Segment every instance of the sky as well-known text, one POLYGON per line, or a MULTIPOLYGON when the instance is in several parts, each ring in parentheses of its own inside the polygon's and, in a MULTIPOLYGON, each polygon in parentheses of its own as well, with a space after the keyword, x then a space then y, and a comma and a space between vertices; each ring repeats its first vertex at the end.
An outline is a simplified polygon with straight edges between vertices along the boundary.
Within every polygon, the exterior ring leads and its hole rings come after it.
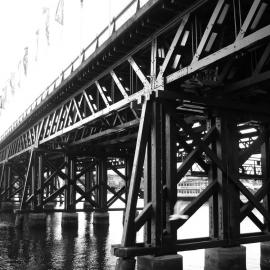
POLYGON ((7 129, 23 112, 46 88, 61 72, 95 37, 104 27, 108 25, 110 20, 118 14, 131 0, 30 0, 0 0, 0 34, 1 38, 0 47, 0 95, 3 95, 3 89, 7 84, 10 88, 10 78, 12 78, 13 91, 7 91, 7 97, 4 105, 4 109, 0 110, 0 135, 4 133, 7 129), (25 75, 24 63, 25 55, 27 55, 27 75, 25 75), (59 2, 64 2, 63 13, 58 9, 59 2), (63 24, 59 23, 56 18, 63 15, 63 24))

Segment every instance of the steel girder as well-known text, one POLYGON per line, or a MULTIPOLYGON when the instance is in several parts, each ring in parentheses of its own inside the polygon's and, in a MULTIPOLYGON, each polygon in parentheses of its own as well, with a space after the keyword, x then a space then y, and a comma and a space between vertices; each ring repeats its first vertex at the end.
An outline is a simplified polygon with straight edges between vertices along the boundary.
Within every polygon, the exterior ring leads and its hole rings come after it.
POLYGON ((130 177, 128 169, 123 175, 115 166, 115 160, 102 157, 96 158, 85 158, 81 159, 63 154, 52 155, 42 151, 32 151, 28 158, 28 162, 20 168, 15 168, 10 164, 6 164, 2 171, 3 185, 1 196, 2 201, 12 201, 20 202, 20 211, 46 211, 46 204, 53 202, 65 203, 63 211, 78 211, 76 204, 83 201, 89 203, 92 210, 96 210, 109 211, 114 209, 113 205, 118 199, 126 205, 126 200, 125 195, 128 188, 130 177), (123 180, 123 184, 118 190, 108 182, 108 169, 113 170, 123 180), (26 168, 25 175, 17 171, 26 168), (107 191, 111 196, 107 199, 107 191))
MULTIPOLYGON (((107 149, 116 136, 121 137, 117 145, 122 146, 121 138, 128 141, 137 137, 132 170, 130 177, 122 243, 114 249, 114 255, 127 258, 145 254, 167 254, 182 250, 231 245, 269 240, 269 190, 268 186, 269 170, 269 94, 267 90, 269 79, 269 42, 270 36, 269 5, 268 1, 252 0, 242 1, 239 8, 237 1, 228 0, 194 1, 185 7, 177 2, 163 1, 159 9, 166 9, 173 18, 168 21, 152 14, 128 35, 134 41, 124 37, 122 46, 116 47, 121 56, 100 69, 101 61, 89 66, 85 76, 80 77, 81 85, 69 85, 69 92, 63 100, 25 130, 7 145, 1 145, 0 160, 3 176, 8 162, 30 151, 30 156, 25 178, 22 204, 31 200, 29 184, 30 180, 33 154, 35 148, 44 148, 46 152, 60 150, 70 154, 70 149, 80 149, 80 145, 90 145, 89 149, 96 143, 107 149), (209 184, 203 192, 182 211, 191 217, 206 201, 210 201, 210 237, 184 240, 176 238, 176 229, 182 226, 184 222, 169 223, 168 218, 172 211, 176 196, 176 183, 181 180, 195 163, 209 176, 209 184), (258 148, 261 154, 261 169, 262 187, 253 195, 240 180, 239 172, 251 156, 258 153, 258 148), (240 222, 248 216, 262 232, 246 235, 240 233, 240 222), (141 213, 135 219, 135 214, 142 172, 144 174, 145 188, 144 196, 145 206, 141 213), (244 136, 239 131, 244 124, 255 129, 249 137, 253 138, 247 143, 242 140, 244 136), (136 243, 136 232, 145 225, 145 243, 136 243), (176 153, 180 149, 185 152, 181 165, 176 169, 176 153), (251 211, 255 208, 263 215, 264 221, 259 220, 251 211), (204 123, 199 131, 193 126, 196 121, 204 123), (136 41, 138 43, 129 50, 128 43, 136 41), (247 198, 247 202, 241 201, 240 192, 247 198), (91 68, 100 71, 93 75, 91 68), (228 197, 228 189, 232 195, 228 197), (264 199, 264 205, 259 204, 264 199), (234 210, 230 205, 235 204, 234 210), (130 130, 131 134, 125 134, 130 130)), ((90 191, 80 190, 74 180, 74 163, 72 176, 64 176, 78 193, 84 197, 91 196, 97 186, 91 187, 90 191)), ((48 202, 67 189, 63 185, 47 197, 48 202)), ((107 156, 113 156, 113 150, 106 152, 107 156)), ((112 194, 120 199, 122 192, 112 194)), ((99 201, 100 205, 104 206, 104 201, 99 201)), ((101 191, 104 196, 104 183, 101 191)))
MULTIPOLYGON (((267 176, 269 172, 269 124, 261 124, 258 128, 258 138, 243 149, 239 130, 241 115, 222 110, 205 120, 205 130, 198 132, 195 122, 189 122, 182 116, 173 111, 168 115, 168 108, 173 108, 172 103, 162 100, 158 104, 153 98, 144 105, 139 129, 129 192, 122 243, 113 247, 111 252, 118 257, 127 258, 151 254, 160 255, 186 250, 236 245, 261 241, 266 241, 270 240, 269 225, 269 210, 268 206, 269 188, 267 176), (209 236, 202 238, 180 239, 176 237, 176 230, 181 228, 188 220, 169 222, 168 217, 176 200, 176 188, 177 182, 181 181, 194 164, 198 164, 207 170, 208 184, 205 189, 182 210, 182 214, 192 216, 204 203, 209 202, 210 219, 209 236), (260 153, 258 168, 262 171, 258 173, 261 180, 257 191, 251 191, 240 173, 243 166, 253 154, 258 154, 258 148, 260 153), (144 207, 139 216, 135 217, 138 189, 140 185, 142 169, 144 174, 144 196, 145 202, 144 207), (249 234, 240 233, 240 224, 245 218, 249 218, 260 231, 249 234), (184 148, 188 149, 180 165, 176 168, 176 141, 184 148), (136 234, 144 226, 144 243, 136 242, 136 234), (184 132, 189 139, 189 143, 178 139, 184 132), (263 222, 252 210, 256 210, 264 217, 263 222), (264 205, 260 204, 261 200, 264 200, 264 205), (144 164, 142 160, 145 155, 144 164)), ((256 174, 252 174, 252 178, 256 178, 256 174)))
MULTIPOLYGON (((245 1, 238 12, 234 2, 221 0, 216 2, 198 1, 185 10, 180 6, 171 4, 170 8, 178 8, 180 13, 170 22, 166 26, 162 25, 150 38, 146 39, 125 57, 110 66, 102 73, 79 89, 74 85, 69 85, 69 91, 76 91, 73 95, 54 108, 10 143, 2 148, 0 152, 0 163, 28 150, 32 147, 54 141, 67 141, 69 134, 76 130, 92 124, 97 128, 97 133, 110 127, 114 128, 119 124, 108 120, 113 114, 121 121, 120 111, 125 107, 128 111, 131 104, 154 91, 163 91, 164 87, 175 88, 174 82, 180 82, 181 93, 185 109, 196 110, 196 103, 202 103, 207 105, 212 102, 205 97, 209 91, 216 91, 211 98, 230 93, 223 106, 231 106, 231 92, 249 88, 253 85, 261 85, 269 79, 268 69, 269 47, 269 22, 266 15, 269 8, 268 3, 263 1, 245 1), (151 41, 157 39, 157 66, 156 77, 149 80, 150 66, 151 41), (252 61, 251 70, 239 75, 237 73, 237 65, 249 57, 252 61), (225 88, 221 87, 226 83, 225 88), (197 91, 196 95, 192 96, 197 91)), ((242 110, 246 110, 249 106, 264 113, 264 106, 250 105, 248 101, 242 105, 242 110)), ((251 94, 260 96, 266 90, 262 88, 251 94)))

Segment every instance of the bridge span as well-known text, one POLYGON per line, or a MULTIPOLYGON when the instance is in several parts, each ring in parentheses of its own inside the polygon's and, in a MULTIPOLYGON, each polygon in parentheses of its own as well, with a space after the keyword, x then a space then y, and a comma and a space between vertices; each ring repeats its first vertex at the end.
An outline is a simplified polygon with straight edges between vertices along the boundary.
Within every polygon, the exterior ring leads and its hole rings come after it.
POLYGON ((270 70, 270 0, 149 0, 143 5, 137 0, 133 0, 111 23, 63 72, 5 133, 0 140, 0 197, 3 211, 15 202, 19 202, 18 225, 23 212, 30 212, 34 222, 41 223, 49 206, 59 199, 64 200, 63 226, 76 221, 76 204, 83 201, 88 209, 94 212, 95 224, 108 223, 108 211, 113 210, 114 201, 120 200, 125 203, 124 229, 121 244, 112 247, 112 253, 119 258, 116 266, 118 270, 134 269, 136 256, 138 269, 163 269, 163 264, 169 269, 181 269, 182 261, 178 251, 206 248, 206 269, 245 269, 246 250, 241 244, 257 242, 266 242, 262 247, 261 266, 269 270, 270 246, 266 241, 270 240, 270 196, 269 187, 270 165, 269 144, 270 96, 269 92, 270 70), (187 173, 194 172, 194 167, 200 168, 196 172, 208 177, 208 186, 182 210, 190 218, 204 203, 209 202, 209 236, 201 238, 177 239, 177 231, 187 220, 168 221, 177 199, 177 184, 187 173), (108 186, 108 170, 112 170, 124 180, 125 185, 118 190, 108 186), (242 233, 240 229, 241 222, 248 217, 258 229, 257 233, 242 233), (261 180, 261 186, 254 194, 248 189, 243 179, 261 180), (137 12, 121 26, 118 25, 125 13, 135 4, 137 12), (137 200, 143 189, 144 206, 137 216, 137 200), (136 243, 136 233, 144 227, 144 243, 136 243), (253 165, 249 161, 255 157, 257 162, 253 165), (261 218, 254 213, 253 209, 259 211, 261 218), (112 197, 107 198, 108 191, 112 197))

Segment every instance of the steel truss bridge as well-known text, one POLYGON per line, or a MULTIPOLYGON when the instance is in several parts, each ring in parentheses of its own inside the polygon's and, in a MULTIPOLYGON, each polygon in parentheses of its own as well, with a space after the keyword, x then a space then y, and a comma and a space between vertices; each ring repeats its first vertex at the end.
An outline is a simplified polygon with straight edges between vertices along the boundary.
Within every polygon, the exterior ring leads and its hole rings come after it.
POLYGON ((80 201, 87 201, 95 211, 108 211, 116 200, 122 200, 126 205, 122 242, 111 250, 115 256, 125 259, 148 254, 172 254, 178 251, 223 246, 229 246, 270 240, 269 187, 270 163, 269 146, 270 96, 269 92, 270 70, 270 4, 268 0, 184 0, 180 1, 166 0, 150 0, 142 7, 139 1, 133 1, 71 64, 2 137, 0 142, 1 188, 1 201, 20 201, 20 210, 42 212, 47 203, 63 197, 66 211, 76 211, 76 204, 80 201), (205 202, 209 201, 209 237, 182 240, 177 238, 177 231, 187 220, 168 222, 177 198, 177 183, 196 165, 208 177, 209 183, 205 190, 184 208, 184 214, 192 216, 205 202), (115 190, 107 184, 107 172, 110 168, 127 183, 121 190, 115 190), (247 216, 258 228, 260 232, 245 234, 240 232, 240 224, 247 216), (262 179, 262 186, 255 194, 251 193, 241 179, 262 179), (136 208, 142 177, 144 189, 144 209, 135 217, 136 208), (125 12, 135 4, 138 11, 119 28, 117 24, 125 12), (136 233, 144 226, 144 243, 136 243, 136 233), (256 155, 259 159, 252 168, 248 160, 256 155), (106 31, 110 31, 108 39, 101 43, 102 37, 106 31), (257 209, 264 219, 259 219, 251 210, 257 209), (246 203, 240 199, 240 193, 246 197, 246 203), (107 200, 108 191, 113 195, 107 200))

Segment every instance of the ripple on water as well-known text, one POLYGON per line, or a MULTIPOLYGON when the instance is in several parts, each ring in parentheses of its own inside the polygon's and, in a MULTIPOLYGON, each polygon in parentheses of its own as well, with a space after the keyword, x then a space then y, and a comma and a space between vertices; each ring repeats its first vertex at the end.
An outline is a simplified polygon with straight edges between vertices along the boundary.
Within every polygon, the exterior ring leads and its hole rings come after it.
MULTIPOLYGON (((48 215, 47 222, 47 229, 39 230, 28 229, 20 230, 14 229, 11 216, 4 220, 1 215, 0 224, 0 270, 95 270, 114 270, 116 261, 116 258, 111 255, 110 250, 111 244, 116 244, 121 242, 122 228, 122 212, 110 212, 110 227, 94 226, 91 222, 91 215, 83 213, 79 213, 79 225, 77 230, 62 230, 61 225, 61 213, 56 213, 48 215)), ((208 206, 204 205, 183 227, 178 233, 179 238, 204 236, 208 231, 208 206)), ((204 262, 204 250, 182 252, 184 265, 184 270, 202 270, 204 262)), ((247 270, 259 270, 259 244, 247 245, 247 270)), ((243 226, 247 231, 251 228, 249 223, 244 221, 243 226)), ((143 234, 140 230, 137 240, 138 242, 142 241, 143 234)))

